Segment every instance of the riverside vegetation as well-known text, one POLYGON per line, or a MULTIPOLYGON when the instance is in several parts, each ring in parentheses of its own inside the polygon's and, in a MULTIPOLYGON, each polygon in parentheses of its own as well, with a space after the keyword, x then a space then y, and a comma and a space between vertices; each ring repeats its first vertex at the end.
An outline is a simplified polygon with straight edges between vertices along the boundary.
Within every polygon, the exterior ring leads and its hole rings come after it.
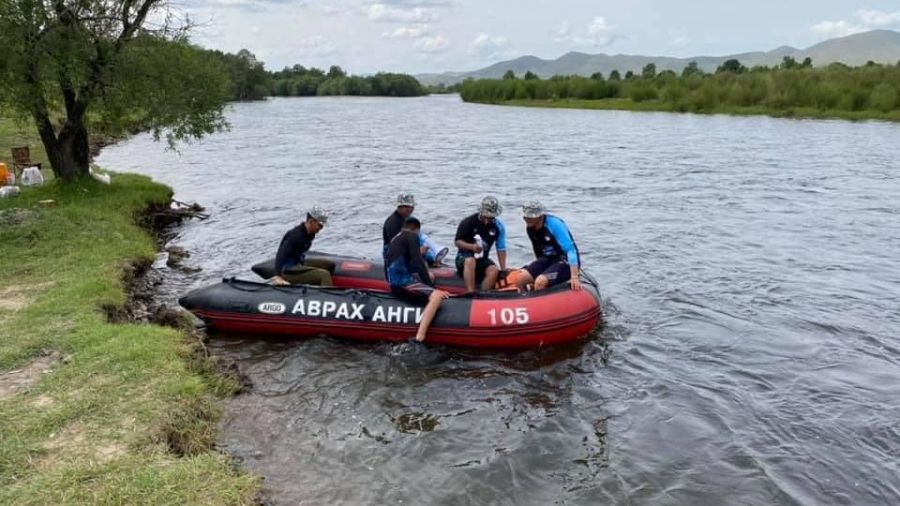
POLYGON ((742 114, 761 114, 784 116, 861 119, 877 119, 900 121, 900 62, 896 65, 867 64, 856 68, 837 63, 822 67, 814 67, 812 60, 798 62, 788 57, 778 67, 755 67, 749 70, 737 60, 728 60, 713 73, 705 73, 692 63, 679 75, 671 71, 657 73, 654 64, 647 65, 640 74, 612 72, 607 77, 598 73, 590 77, 574 76, 554 76, 548 79, 542 79, 530 72, 519 79, 510 71, 501 79, 466 80, 460 86, 461 98, 468 102, 546 107, 742 114))
POLYGON ((103 309, 121 307, 127 302, 124 287, 128 276, 155 256, 155 239, 135 221, 148 206, 168 205, 172 191, 141 176, 116 175, 109 186, 87 179, 73 185, 56 182, 37 188, 28 188, 17 198, 0 200, 0 366, 0 500, 1 504, 246 504, 254 501, 258 479, 236 470, 229 457, 213 449, 220 397, 236 390, 238 384, 211 371, 210 363, 196 356, 184 330, 145 324, 111 322, 103 309), (47 208, 38 202, 51 198, 57 205, 47 208))
POLYGON ((226 127, 223 111, 233 85, 225 64, 186 41, 189 24, 143 27, 148 18, 175 20, 165 1, 87 0, 76 2, 0 2, 0 153, 4 160, 12 146, 29 145, 33 161, 43 162, 48 181, 43 187, 23 189, 20 196, 0 201, 0 504, 248 504, 255 501, 259 479, 236 469, 230 457, 214 449, 220 398, 240 387, 236 379, 215 372, 199 341, 189 339, 189 321, 171 315, 168 327, 122 321, 128 299, 125 286, 153 261, 157 245, 152 234, 137 223, 147 210, 168 207, 173 191, 142 176, 116 175, 108 186, 89 177, 90 158, 98 140, 137 130, 148 130, 172 143, 209 134, 226 127))

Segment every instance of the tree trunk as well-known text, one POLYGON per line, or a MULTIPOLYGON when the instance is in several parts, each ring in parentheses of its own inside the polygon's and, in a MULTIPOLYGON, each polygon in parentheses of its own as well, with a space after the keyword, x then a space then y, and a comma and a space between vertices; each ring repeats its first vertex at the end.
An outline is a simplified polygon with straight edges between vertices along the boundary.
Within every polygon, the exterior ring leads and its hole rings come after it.
POLYGON ((39 133, 55 177, 63 182, 73 182, 89 175, 90 153, 87 129, 82 118, 69 118, 57 137, 49 118, 35 115, 35 119, 38 126, 39 133))
POLYGON ((87 129, 82 118, 69 118, 58 136, 58 142, 62 157, 64 175, 63 179, 68 182, 84 177, 89 177, 90 153, 87 129))

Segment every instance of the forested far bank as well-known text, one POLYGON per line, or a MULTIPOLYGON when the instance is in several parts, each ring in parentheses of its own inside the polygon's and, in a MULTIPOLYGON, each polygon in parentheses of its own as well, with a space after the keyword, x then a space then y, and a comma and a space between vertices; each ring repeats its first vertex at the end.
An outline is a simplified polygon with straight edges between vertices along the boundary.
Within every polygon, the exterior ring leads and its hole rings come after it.
POLYGON ((713 73, 705 73, 694 64, 690 65, 680 74, 669 71, 657 73, 654 64, 647 65, 640 74, 612 72, 607 76, 598 73, 591 76, 554 76, 545 80, 529 72, 520 78, 509 72, 501 79, 465 80, 459 88, 463 100, 469 102, 556 106, 559 101, 577 107, 579 103, 589 108, 599 108, 711 113, 715 112, 806 116, 868 118, 900 120, 900 65, 883 65, 872 63, 858 67, 851 67, 838 63, 815 68, 810 60, 799 62, 786 58, 780 66, 746 68, 737 60, 729 60, 713 73))
POLYGON ((247 50, 241 50, 237 54, 223 53, 219 51, 208 51, 216 58, 220 59, 228 70, 233 100, 256 100, 271 96, 330 96, 339 95, 409 97, 426 95, 429 91, 412 76, 407 74, 382 72, 367 76, 350 75, 338 65, 333 65, 327 70, 297 64, 275 72, 266 70, 265 65, 247 50))

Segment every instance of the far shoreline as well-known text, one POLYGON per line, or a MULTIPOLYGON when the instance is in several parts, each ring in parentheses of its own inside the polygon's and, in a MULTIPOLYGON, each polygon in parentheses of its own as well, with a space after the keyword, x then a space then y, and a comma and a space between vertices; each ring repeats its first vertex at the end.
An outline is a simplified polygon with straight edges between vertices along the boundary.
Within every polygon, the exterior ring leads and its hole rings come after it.
POLYGON ((487 105, 542 108, 645 112, 659 112, 683 114, 749 116, 765 116, 783 119, 801 119, 842 120, 854 122, 869 121, 882 121, 900 124, 900 110, 887 113, 878 113, 871 111, 840 111, 801 107, 778 110, 758 106, 750 107, 719 107, 708 110, 681 110, 660 100, 651 100, 636 102, 630 99, 590 99, 520 99, 496 101, 486 101, 470 100, 465 102, 487 105))

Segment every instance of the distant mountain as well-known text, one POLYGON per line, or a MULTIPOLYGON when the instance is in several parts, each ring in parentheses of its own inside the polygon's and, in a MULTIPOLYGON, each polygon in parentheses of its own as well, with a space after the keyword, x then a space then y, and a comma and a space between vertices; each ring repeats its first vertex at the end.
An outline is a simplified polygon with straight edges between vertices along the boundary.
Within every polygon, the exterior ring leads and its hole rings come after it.
POLYGON ((817 66, 840 62, 850 65, 861 65, 871 60, 880 63, 895 63, 900 61, 900 32, 888 30, 876 30, 828 40, 803 50, 787 46, 783 46, 767 52, 752 52, 723 56, 703 56, 688 58, 628 55, 587 54, 578 52, 570 52, 554 60, 546 60, 533 56, 526 56, 498 63, 470 72, 449 72, 438 74, 424 74, 416 76, 423 84, 453 84, 468 78, 499 78, 510 69, 518 76, 530 71, 544 78, 559 74, 588 76, 600 71, 607 77, 612 70, 618 70, 623 74, 630 70, 638 73, 647 63, 655 63, 658 71, 669 70, 679 72, 692 61, 696 61, 699 67, 708 72, 713 71, 726 60, 737 59, 747 67, 762 65, 772 66, 780 63, 786 55, 801 61, 809 56, 817 66))

